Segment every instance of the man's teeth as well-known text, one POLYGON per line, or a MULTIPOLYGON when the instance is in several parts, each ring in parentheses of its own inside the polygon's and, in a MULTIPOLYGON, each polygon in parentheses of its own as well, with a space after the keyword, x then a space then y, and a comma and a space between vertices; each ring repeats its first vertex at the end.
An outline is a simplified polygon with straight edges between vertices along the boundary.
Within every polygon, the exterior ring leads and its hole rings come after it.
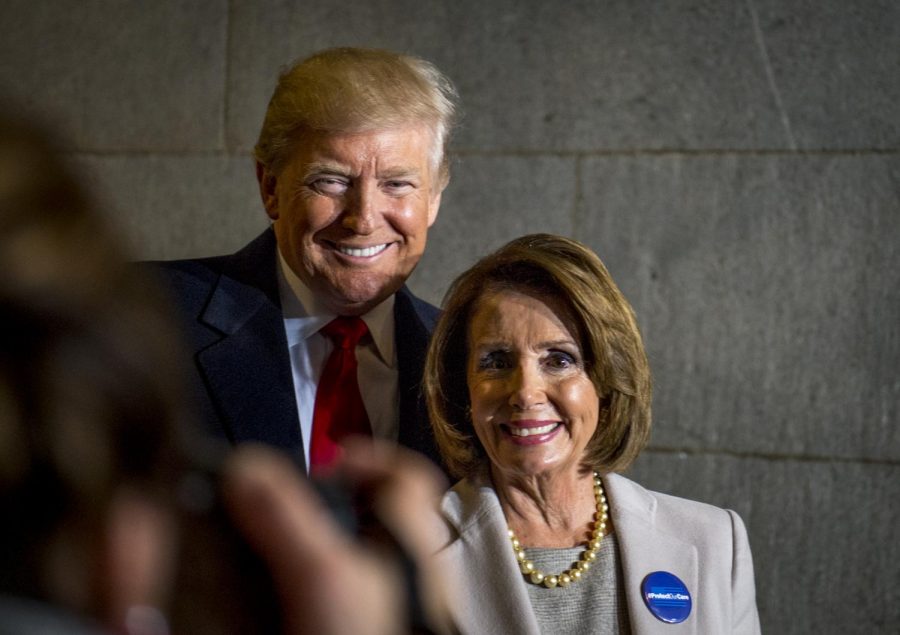
POLYGON ((354 257, 371 257, 381 252, 388 247, 387 243, 374 246, 362 248, 354 248, 339 246, 337 248, 340 253, 354 257))
POLYGON ((529 427, 527 428, 523 427, 509 426, 510 433, 515 436, 526 437, 535 435, 544 434, 551 431, 559 425, 558 423, 551 423, 547 425, 536 427, 529 427))

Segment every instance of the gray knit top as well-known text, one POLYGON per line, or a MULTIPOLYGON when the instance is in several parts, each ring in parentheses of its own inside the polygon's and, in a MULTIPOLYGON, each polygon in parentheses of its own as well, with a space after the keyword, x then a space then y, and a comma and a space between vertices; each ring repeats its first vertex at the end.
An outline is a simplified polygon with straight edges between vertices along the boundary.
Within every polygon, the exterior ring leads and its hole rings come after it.
MULTIPOLYGON (((624 591, 623 576, 615 533, 603 538, 595 563, 580 581, 567 587, 549 589, 523 581, 527 585, 529 595, 541 632, 545 634, 564 635, 613 634, 626 635, 631 633, 624 591)), ((555 575, 571 567, 584 551, 584 547, 570 548, 527 548, 526 553, 536 567, 548 575, 555 575)))

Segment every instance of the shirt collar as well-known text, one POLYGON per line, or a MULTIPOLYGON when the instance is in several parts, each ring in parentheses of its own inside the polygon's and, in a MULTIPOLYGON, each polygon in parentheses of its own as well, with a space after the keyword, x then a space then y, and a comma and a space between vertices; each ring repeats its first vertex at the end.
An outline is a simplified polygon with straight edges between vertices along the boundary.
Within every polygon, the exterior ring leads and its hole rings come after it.
MULTIPOLYGON (((310 337, 337 316, 326 308, 310 289, 290 267, 284 259, 279 248, 277 274, 280 299, 286 326, 289 345, 294 345, 310 337)), ((393 367, 395 347, 394 336, 394 296, 393 294, 361 317, 366 324, 370 333, 378 355, 387 366, 393 367)))

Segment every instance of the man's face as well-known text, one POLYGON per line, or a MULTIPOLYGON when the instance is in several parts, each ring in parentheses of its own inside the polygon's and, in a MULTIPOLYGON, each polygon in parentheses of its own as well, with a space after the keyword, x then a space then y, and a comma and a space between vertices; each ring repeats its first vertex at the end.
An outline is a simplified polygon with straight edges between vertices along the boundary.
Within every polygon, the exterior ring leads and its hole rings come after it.
POLYGON ((428 229, 436 219, 442 188, 431 160, 433 138, 430 128, 424 125, 352 134, 308 133, 301 138, 294 154, 280 174, 274 175, 261 167, 257 169, 262 197, 268 214, 273 221, 279 249, 286 262, 305 284, 334 312, 345 315, 358 315, 366 312, 399 289, 416 266, 425 248, 428 229))

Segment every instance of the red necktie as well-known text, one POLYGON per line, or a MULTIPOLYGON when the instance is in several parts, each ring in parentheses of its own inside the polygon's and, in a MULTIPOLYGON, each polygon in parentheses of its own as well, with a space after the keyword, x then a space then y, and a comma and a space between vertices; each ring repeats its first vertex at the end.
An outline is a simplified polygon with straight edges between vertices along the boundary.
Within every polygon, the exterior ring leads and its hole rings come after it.
POLYGON ((355 351, 358 342, 368 332, 365 322, 357 317, 337 317, 319 331, 333 341, 334 348, 327 361, 318 384, 314 407, 313 422, 310 449, 310 475, 323 474, 337 459, 341 454, 340 444, 344 437, 355 434, 371 436, 371 428, 359 389, 357 374, 357 361, 355 351))

